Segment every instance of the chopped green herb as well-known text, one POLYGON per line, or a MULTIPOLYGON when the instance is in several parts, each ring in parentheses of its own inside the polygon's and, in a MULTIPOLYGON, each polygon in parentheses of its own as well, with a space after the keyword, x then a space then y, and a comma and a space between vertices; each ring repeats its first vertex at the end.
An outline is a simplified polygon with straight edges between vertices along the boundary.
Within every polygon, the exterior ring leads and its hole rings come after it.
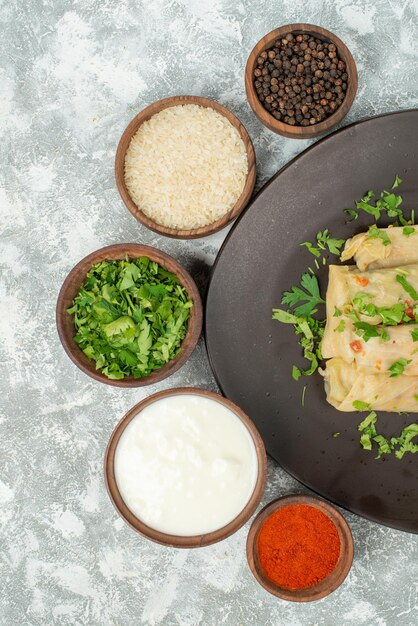
POLYGON ((411 334, 413 342, 417 342, 418 340, 418 329, 415 329, 411 331, 411 334))
POLYGON ((398 459, 402 459, 402 458, 406 452, 417 453, 418 451, 418 443, 414 443, 412 440, 418 435, 418 423, 413 423, 406 426, 398 437, 391 438, 391 442, 392 446, 399 446, 398 450, 395 451, 395 455, 398 459))
POLYGON ((336 432, 332 434, 334 435, 333 436, 334 438, 338 438, 340 436, 340 432, 336 432))
POLYGON ((354 323, 354 325, 357 330, 356 334, 362 337, 366 342, 373 337, 379 337, 380 333, 378 332, 377 327, 364 322, 359 321, 354 323))
MULTIPOLYGON (((338 239, 332 238, 330 234, 328 228, 323 231, 319 231, 316 235, 316 243, 317 247, 310 242, 304 242, 299 245, 306 247, 311 254, 318 258, 321 256, 321 252, 326 250, 328 248, 329 252, 333 254, 339 255, 342 247, 346 241, 343 239, 338 239)), ((325 262, 323 257, 323 264, 327 263, 325 262)))
POLYGON ((370 225, 368 232, 368 239, 373 239, 380 238, 384 246, 390 245, 391 241, 386 231, 382 230, 380 230, 375 224, 371 226, 370 225))
MULTIPOLYGON (((320 349, 320 343, 324 332, 325 320, 319 320, 313 317, 317 310, 311 306, 301 305, 296 307, 295 311, 302 311, 303 315, 295 315, 282 309, 273 309, 273 318, 283 323, 293 324, 296 335, 301 335, 299 339, 299 343, 303 350, 304 357, 310 362, 310 366, 304 370, 300 370, 293 365, 292 375, 295 380, 299 379, 298 369, 301 375, 309 376, 318 368, 319 362, 322 357, 320 349)), ((310 290, 310 298, 314 298, 317 302, 321 301, 318 284, 315 276, 311 276, 307 273, 302 276, 301 283, 305 288, 310 290), (309 282, 306 282, 306 276, 309 282)), ((293 286, 292 291, 284 294, 283 300, 291 301, 294 307, 301 300, 308 300, 308 295, 298 287, 293 286)))
POLYGON ((371 411, 371 407, 370 404, 367 403, 360 400, 357 400, 352 403, 354 408, 359 411, 371 411))
POLYGON ((411 321, 405 314, 405 307, 402 303, 398 303, 387 309, 379 307, 378 309, 376 306, 376 312, 381 318, 383 325, 394 326, 399 324, 403 321, 411 321))
POLYGON ((192 303, 176 276, 145 256, 131 260, 103 261, 94 265, 89 271, 68 313, 72 314, 76 333, 74 339, 86 356, 96 362, 96 368, 111 379, 122 379, 128 376, 142 378, 160 368, 177 355, 186 333, 192 303))
MULTIPOLYGON (((376 193, 370 189, 356 204, 356 209, 344 209, 344 212, 350 217, 349 221, 356 220, 361 210, 374 217, 376 222, 381 218, 382 213, 386 213, 389 218, 397 218, 393 225, 397 225, 398 221, 402 226, 407 226, 408 223, 404 216, 401 206, 403 197, 392 192, 384 191, 380 192, 380 197, 375 200, 376 193)), ((402 180, 397 176, 392 187, 392 191, 401 184, 402 180)), ((413 224, 413 211, 411 211, 411 220, 413 224)))
POLYGON ((319 264, 317 260, 318 259, 314 259, 314 263, 317 270, 319 270, 319 264))
POLYGON ((333 317, 340 317, 342 314, 341 310, 337 308, 337 306, 334 307, 334 312, 333 317))
POLYGON ((404 358, 400 358, 391 365, 388 369, 391 372, 390 377, 396 377, 402 374, 403 374, 404 370, 407 365, 411 363, 411 360, 408 360, 404 358))
POLYGON ((413 286, 408 281, 405 277, 406 276, 401 275, 397 274, 399 275, 396 275, 396 280, 401 284, 404 289, 408 294, 414 301, 418 301, 418 294, 413 286))
POLYGON ((391 188, 392 190, 398 187, 403 181, 397 174, 391 188))
POLYGON ((308 242, 304 242, 298 245, 303 246, 307 248, 309 252, 315 256, 316 257, 320 257, 321 255, 321 253, 312 243, 308 242))
POLYGON ((357 219, 358 219, 359 212, 353 209, 344 209, 344 213, 346 213, 347 214, 349 219, 348 218, 347 223, 353 222, 354 221, 357 219))
POLYGON ((377 414, 373 411, 371 411, 362 422, 358 425, 358 429, 362 434, 360 439, 360 443, 363 449, 372 450, 372 438, 377 434, 375 426, 377 419, 377 414))
POLYGON ((316 236, 318 246, 322 251, 327 247, 330 253, 337 255, 339 255, 342 247, 346 240, 342 239, 331 238, 328 228, 323 231, 319 231, 316 236))
POLYGON ((407 236, 407 237, 415 233, 417 231, 411 226, 404 226, 403 229, 403 235, 407 236))
MULTIPOLYGON (((412 441, 418 434, 418 423, 413 423, 405 426, 398 437, 393 437, 389 439, 377 432, 376 423, 377 425, 377 414, 372 410, 359 425, 358 429, 361 433, 360 443, 365 450, 372 450, 373 444, 377 444, 377 454, 376 458, 379 459, 382 454, 390 454, 395 451, 395 457, 401 460, 406 452, 414 453, 418 452, 418 444, 412 441)), ((359 410, 370 409, 369 405, 360 401, 355 401, 352 405, 358 405, 359 410)), ((418 401, 418 396, 413 397, 418 401)))
POLYGON ((300 369, 295 365, 293 365, 292 370, 292 377, 296 382, 301 377, 302 373, 300 369))
POLYGON ((334 332, 338 332, 340 333, 344 332, 345 328, 345 321, 343 318, 339 323, 337 327, 334 330, 334 332))
POLYGON ((378 459, 380 458, 382 454, 390 454, 392 451, 392 447, 390 443, 387 438, 382 435, 376 433, 374 437, 373 436, 373 440, 378 446, 378 453, 376 457, 374 458, 378 459))
POLYGON ((381 341, 383 341, 385 342, 390 340, 390 336, 388 332, 386 331, 385 327, 382 327, 380 335, 381 341))
POLYGON ((294 312, 296 316, 301 317, 310 315, 317 305, 325 302, 321 297, 318 282, 316 276, 305 273, 301 276, 300 287, 293 285, 290 291, 284 292, 282 299, 282 304, 288 304, 291 308, 295 307, 294 312), (305 304, 297 304, 303 302, 305 304))
POLYGON ((306 390, 306 384, 303 388, 302 392, 301 403, 303 407, 304 405, 306 390))
POLYGON ((273 309, 273 313, 272 318, 273 319, 277 320, 283 323, 294 324, 298 324, 299 320, 299 318, 289 312, 282 309, 273 309))

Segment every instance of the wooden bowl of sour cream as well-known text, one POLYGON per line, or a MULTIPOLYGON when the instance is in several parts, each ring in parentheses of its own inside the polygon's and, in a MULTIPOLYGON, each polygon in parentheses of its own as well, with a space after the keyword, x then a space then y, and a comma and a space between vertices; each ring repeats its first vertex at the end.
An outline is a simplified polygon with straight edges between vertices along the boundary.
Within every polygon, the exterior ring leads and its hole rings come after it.
POLYGON ((145 399, 131 409, 116 426, 111 436, 105 453, 104 468, 106 486, 111 500, 121 517, 135 530, 148 539, 171 547, 190 548, 204 546, 220 541, 234 533, 247 522, 260 502, 265 487, 267 462, 263 441, 253 423, 241 409, 228 399, 208 390, 196 388, 174 388, 157 393, 145 399))

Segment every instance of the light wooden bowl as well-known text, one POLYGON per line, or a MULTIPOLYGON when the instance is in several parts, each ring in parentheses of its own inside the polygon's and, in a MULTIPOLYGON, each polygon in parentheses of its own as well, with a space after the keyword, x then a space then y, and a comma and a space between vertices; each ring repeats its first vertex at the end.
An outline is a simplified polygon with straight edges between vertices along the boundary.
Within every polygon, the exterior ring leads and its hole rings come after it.
POLYGON ((286 25, 272 31, 263 37, 252 50, 247 62, 245 72, 245 85, 248 101, 254 113, 264 125, 272 131, 289 138, 305 139, 321 135, 337 125, 345 116, 351 107, 357 91, 358 83, 357 69, 353 56, 347 47, 336 35, 321 27, 309 24, 300 23, 286 25), (254 85, 254 71, 257 59, 263 51, 271 48, 276 40, 290 32, 295 35, 300 34, 311 34, 322 40, 327 40, 335 44, 340 57, 346 64, 346 70, 348 75, 346 95, 341 105, 334 113, 324 120, 311 126, 292 126, 278 120, 264 108, 257 95, 254 85))
POLYGON ((150 229, 159 234, 169 237, 183 239, 192 239, 210 235, 220 230, 236 219, 248 203, 255 185, 256 175, 255 152, 250 138, 245 128, 236 116, 232 114, 229 110, 217 102, 211 99, 193 96, 176 96, 160 100, 148 106, 135 117, 126 128, 118 144, 115 159, 115 174, 117 187, 122 199, 129 210, 136 219, 150 229), (243 191, 233 208, 226 213, 213 223, 206 226, 190 230, 169 228, 159 224, 147 216, 134 202, 129 194, 125 183, 124 174, 125 155, 132 138, 142 123, 148 120, 154 115, 167 108, 186 104, 196 104, 203 107, 211 108, 226 117, 229 121, 238 131, 246 147, 248 162, 248 175, 243 191))
POLYGON ((180 548, 194 548, 204 546, 218 542, 233 534, 247 522, 260 502, 265 488, 267 468, 266 452, 263 442, 254 424, 242 410, 232 402, 216 393, 204 389, 190 387, 169 389, 152 395, 140 402, 129 411, 116 426, 111 436, 105 453, 104 468, 105 482, 109 496, 119 515, 136 531, 145 537, 155 542, 169 546, 180 548), (258 475, 255 487, 249 501, 237 517, 225 526, 215 531, 201 535, 191 536, 180 536, 163 533, 148 526, 135 516, 126 505, 121 496, 115 479, 114 464, 115 452, 120 438, 124 430, 131 420, 146 407, 152 403, 166 397, 187 394, 199 395, 219 402, 235 413, 247 428, 253 440, 255 446, 258 464, 258 475))
POLYGON ((248 563, 253 574, 262 587, 272 594, 285 600, 300 602, 307 602, 321 599, 331 593, 340 586, 345 579, 351 567, 354 553, 353 541, 350 529, 344 517, 330 504, 318 498, 304 495, 290 495, 279 498, 267 505, 255 518, 248 534, 246 547, 248 563), (267 578, 260 565, 258 555, 258 538, 260 530, 264 522, 274 511, 287 506, 297 504, 305 504, 318 509, 328 517, 336 526, 340 540, 341 546, 339 558, 332 572, 324 579, 316 585, 303 589, 294 591, 281 588, 267 578))
POLYGON ((80 261, 70 272, 62 285, 58 298, 56 308, 56 321, 59 337, 64 348, 69 357, 84 373, 101 382, 118 387, 140 387, 156 383, 166 378, 176 371, 187 361, 197 344, 201 333, 203 314, 202 303, 198 289, 193 279, 179 263, 167 254, 155 248, 140 244, 115 244, 95 251, 80 261), (120 380, 112 380, 96 369, 95 362, 87 358, 74 340, 76 332, 72 317, 66 310, 72 306, 73 300, 78 293, 90 268, 95 264, 105 260, 123 260, 126 255, 134 259, 142 256, 146 256, 177 276, 178 280, 185 289, 193 303, 189 320, 187 332, 181 346, 180 351, 175 358, 148 376, 137 379, 131 376, 120 380))

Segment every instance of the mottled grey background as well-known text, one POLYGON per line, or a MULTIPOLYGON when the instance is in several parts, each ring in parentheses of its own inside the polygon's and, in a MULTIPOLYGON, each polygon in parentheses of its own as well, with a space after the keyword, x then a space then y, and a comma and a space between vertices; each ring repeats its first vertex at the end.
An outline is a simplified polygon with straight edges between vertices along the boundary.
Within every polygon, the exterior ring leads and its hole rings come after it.
MULTIPOLYGON (((354 565, 345 585, 331 596, 312 605, 291 605, 268 595, 252 578, 245 561, 246 527, 222 544, 194 551, 175 551, 144 541, 119 520, 106 495, 102 477, 103 452, 114 424, 130 407, 151 392, 172 386, 195 384, 215 389, 202 342, 182 371, 153 388, 129 391, 112 388, 88 379, 67 359, 56 336, 54 314, 56 296, 66 274, 77 261, 96 248, 116 242, 136 241, 156 245, 185 263, 202 286, 225 233, 201 241, 181 242, 159 237, 138 225, 119 199, 113 176, 113 158, 118 138, 133 115, 154 100, 176 94, 193 94, 214 97, 238 115, 249 130, 257 151, 259 186, 309 143, 281 138, 264 129, 251 112, 245 97, 243 78, 246 57, 259 37, 281 24, 299 21, 317 23, 334 31, 350 46, 359 67, 359 92, 346 123, 366 116, 417 105, 418 0, 339 0, 333 1, 257 0, 147 0, 0 0, 0 149, 1 153, 0 194, 1 269, 0 284, 1 437, 0 510, 1 536, 0 567, 0 624, 7 626, 51 625, 278 626, 334 625, 401 626, 417 624, 418 549, 416 537, 379 526, 347 513, 357 547, 354 565)), ((270 461, 269 482, 264 501, 303 488, 270 461)))

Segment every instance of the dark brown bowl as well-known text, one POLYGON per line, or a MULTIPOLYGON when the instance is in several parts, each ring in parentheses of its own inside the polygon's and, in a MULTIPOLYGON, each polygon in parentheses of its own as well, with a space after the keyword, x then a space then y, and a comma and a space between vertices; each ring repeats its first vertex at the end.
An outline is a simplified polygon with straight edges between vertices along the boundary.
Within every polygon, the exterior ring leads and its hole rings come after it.
POLYGON ((265 489, 267 466, 265 447, 256 427, 246 414, 234 403, 216 393, 203 389, 190 387, 169 389, 152 395, 137 404, 119 422, 112 433, 105 453, 104 468, 105 482, 110 499, 123 520, 141 535, 155 542, 165 545, 180 548, 194 548, 209 545, 221 541, 239 530, 248 520, 254 512, 260 502, 265 489), (115 478, 114 467, 114 458, 117 445, 124 430, 129 423, 139 412, 152 403, 166 397, 181 394, 191 394, 198 395, 218 401, 236 414, 247 428, 254 442, 258 463, 258 475, 255 487, 250 499, 239 515, 227 525, 215 531, 201 535, 189 536, 178 536, 160 532, 145 524, 135 516, 125 504, 119 492, 115 478))
POLYGON ((146 245, 132 244, 115 244, 98 250, 90 254, 83 259, 70 271, 61 288, 56 305, 56 321, 58 333, 62 344, 70 359, 85 373, 100 382, 119 387, 140 387, 156 383, 166 378, 175 372, 187 361, 197 344, 201 333, 203 314, 202 303, 198 289, 194 281, 187 271, 173 258, 160 250, 146 245), (162 367, 146 377, 137 379, 131 376, 120 380, 113 380, 108 378, 96 368, 94 361, 88 359, 73 339, 76 333, 72 317, 67 312, 85 279, 87 273, 93 265, 105 260, 122 260, 127 255, 134 259, 142 256, 146 256, 177 276, 178 280, 185 289, 193 303, 189 320, 187 332, 177 356, 162 367))
POLYGON ((340 586, 345 579, 352 565, 354 550, 353 540, 349 526, 343 516, 330 504, 316 497, 301 495, 292 495, 282 497, 268 504, 254 519, 247 538, 247 558, 251 571, 261 586, 272 594, 288 601, 303 602, 318 600, 328 595, 340 586), (332 572, 318 584, 304 589, 293 591, 279 587, 266 577, 260 565, 258 557, 258 537, 261 527, 266 519, 275 511, 287 505, 304 504, 317 508, 329 518, 336 526, 341 544, 340 556, 332 572))
POLYGON ((237 218, 249 201, 255 184, 256 175, 255 152, 250 138, 245 128, 238 118, 226 108, 214 100, 193 96, 176 96, 160 100, 148 106, 135 117, 126 128, 118 144, 115 159, 115 174, 117 187, 123 201, 134 217, 148 228, 157 233, 169 237, 183 239, 192 239, 210 235, 220 230, 237 218), (237 129, 246 147, 248 162, 248 175, 243 191, 233 208, 211 224, 195 229, 177 229, 169 228, 159 224, 144 214, 131 198, 125 184, 124 171, 125 155, 132 138, 142 123, 148 120, 154 115, 167 108, 183 104, 194 104, 213 109, 228 119, 231 124, 237 129))
POLYGON ((322 27, 303 23, 286 25, 272 31, 262 38, 253 49, 247 61, 245 73, 245 85, 248 101, 254 113, 264 125, 272 131, 289 138, 305 139, 321 135, 337 125, 345 116, 351 107, 357 91, 358 83, 357 69, 353 56, 345 44, 335 35, 322 27), (294 34, 311 34, 322 40, 328 40, 336 45, 340 57, 346 64, 348 77, 346 95, 340 107, 330 116, 321 122, 308 127, 292 126, 278 120, 266 110, 258 99, 253 80, 253 75, 257 59, 262 52, 272 47, 274 41, 290 32, 294 34))

